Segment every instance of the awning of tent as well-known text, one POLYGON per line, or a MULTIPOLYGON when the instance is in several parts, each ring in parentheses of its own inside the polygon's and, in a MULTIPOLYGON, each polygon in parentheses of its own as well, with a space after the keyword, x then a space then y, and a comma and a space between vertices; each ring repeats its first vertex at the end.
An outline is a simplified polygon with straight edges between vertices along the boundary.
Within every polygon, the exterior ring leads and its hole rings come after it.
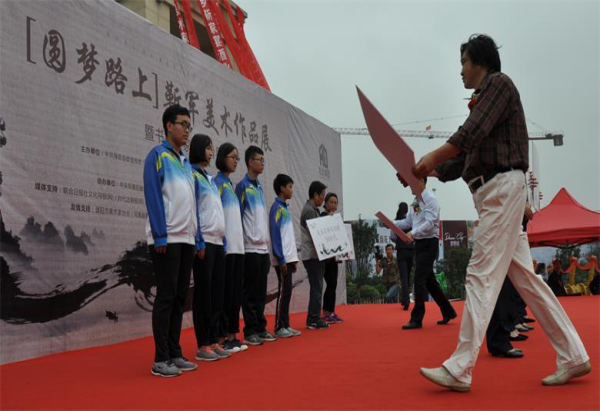
POLYGON ((533 218, 528 225, 527 232, 531 247, 550 246, 563 248, 600 241, 600 213, 588 209, 581 205, 569 194, 565 188, 561 188, 550 204, 534 214, 533 218))

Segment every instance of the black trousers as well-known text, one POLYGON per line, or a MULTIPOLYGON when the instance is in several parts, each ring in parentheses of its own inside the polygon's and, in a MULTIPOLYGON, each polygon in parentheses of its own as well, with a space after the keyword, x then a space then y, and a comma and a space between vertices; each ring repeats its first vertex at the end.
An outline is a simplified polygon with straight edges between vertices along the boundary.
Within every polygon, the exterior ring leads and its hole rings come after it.
POLYGON ((246 253, 244 259, 244 268, 242 302, 242 310, 244 318, 244 336, 249 336, 266 331, 267 322, 264 313, 266 301, 267 285, 268 274, 270 270, 270 254, 246 253))
POLYGON ((222 328, 222 321, 224 286, 225 256, 223 245, 218 245, 206 243, 205 259, 194 258, 193 268, 194 284, 194 294, 192 307, 194 328, 198 347, 204 346, 216 343, 219 337, 224 335, 222 328))
POLYGON ((225 275, 223 321, 223 328, 227 334, 235 334, 239 332, 240 311, 241 307, 242 299, 243 275, 244 271, 244 254, 227 254, 225 258, 225 275))
POLYGON ((303 260, 303 264, 306 270, 309 282, 310 288, 309 300, 306 324, 308 325, 317 322, 321 317, 321 312, 323 293, 323 282, 325 263, 316 259, 311 259, 307 260, 303 260))
POLYGON ((156 283, 156 295, 152 312, 152 326, 155 345, 155 362, 160 362, 181 356, 182 352, 179 344, 183 315, 190 279, 195 246, 193 244, 167 244, 166 254, 158 254, 152 245, 149 249, 153 264, 156 283))
POLYGON ((512 327, 514 311, 512 290, 515 290, 513 285, 507 275, 503 284, 500 292, 491 318, 486 333, 486 344, 489 353, 493 355, 500 355, 513 349, 510 339, 510 333, 514 327, 512 327))
POLYGON ((397 252, 397 261, 399 269, 400 278, 401 286, 401 305, 408 307, 410 304, 410 276, 412 268, 413 263, 414 249, 399 249, 397 252))
POLYGON ((439 242, 437 238, 415 240, 415 246, 416 268, 414 282, 415 302, 413 310, 411 312, 411 321, 421 325, 425 312, 425 302, 430 294, 440 309, 443 316, 452 317, 457 314, 447 299, 435 277, 433 269, 434 262, 438 254, 438 244, 439 242))
POLYGON ((326 284, 326 288, 323 295, 323 311, 331 312, 335 312, 336 300, 336 293, 338 278, 338 264, 335 258, 332 260, 327 260, 325 263, 324 279, 326 284))
POLYGON ((282 328, 290 328, 289 319, 289 307, 292 295, 293 273, 296 268, 294 264, 287 264, 287 274, 282 277, 279 266, 275 266, 275 270, 278 278, 278 294, 276 304, 275 331, 276 331, 282 328))

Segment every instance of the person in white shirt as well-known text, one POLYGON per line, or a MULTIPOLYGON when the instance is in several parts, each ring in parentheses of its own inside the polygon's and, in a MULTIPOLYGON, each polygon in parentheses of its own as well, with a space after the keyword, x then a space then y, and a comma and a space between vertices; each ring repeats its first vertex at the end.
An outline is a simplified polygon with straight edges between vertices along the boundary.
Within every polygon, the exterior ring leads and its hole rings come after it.
POLYGON ((434 262, 438 256, 439 238, 439 222, 440 208, 437 200, 431 191, 426 188, 427 177, 420 180, 423 188, 421 195, 422 201, 415 197, 414 202, 410 205, 408 214, 404 219, 395 221, 396 226, 405 231, 412 230, 406 234, 415 243, 415 255, 416 265, 414 281, 414 287, 415 303, 411 315, 410 321, 401 328, 406 329, 417 329, 422 328, 422 321, 425 314, 425 302, 430 294, 442 312, 443 318, 437 323, 442 326, 458 316, 446 297, 435 277, 434 270, 434 262))

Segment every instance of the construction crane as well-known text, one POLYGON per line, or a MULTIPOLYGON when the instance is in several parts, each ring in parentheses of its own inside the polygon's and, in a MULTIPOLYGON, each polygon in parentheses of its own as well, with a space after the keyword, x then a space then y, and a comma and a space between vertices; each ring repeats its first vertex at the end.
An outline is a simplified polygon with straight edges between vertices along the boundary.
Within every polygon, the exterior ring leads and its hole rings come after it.
MULTIPOLYGON (((448 139, 455 133, 447 131, 417 130, 405 130, 395 129, 402 137, 423 138, 431 139, 438 138, 448 139)), ((561 133, 529 133, 529 140, 552 140, 555 146, 562 146, 564 135, 561 133)), ((369 135, 369 132, 367 128, 334 128, 335 131, 343 135, 352 135, 356 136, 361 135, 369 135)))

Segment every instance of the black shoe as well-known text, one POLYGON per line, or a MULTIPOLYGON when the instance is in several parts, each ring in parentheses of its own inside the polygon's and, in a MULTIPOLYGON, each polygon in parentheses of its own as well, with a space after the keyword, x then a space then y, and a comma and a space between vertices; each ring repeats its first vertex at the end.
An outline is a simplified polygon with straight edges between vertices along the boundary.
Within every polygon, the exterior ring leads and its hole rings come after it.
POLYGON ((307 324, 307 328, 311 330, 320 329, 325 329, 329 328, 329 324, 321 319, 317 320, 317 321, 307 324))
POLYGON ((444 315, 442 320, 438 321, 437 324, 440 325, 444 325, 448 323, 451 320, 457 317, 457 314, 455 313, 450 316, 449 317, 444 315))
POLYGON ((509 340, 512 341, 524 341, 528 339, 528 336, 524 335, 519 335, 515 337, 509 337, 509 340))
POLYGON ((520 325, 515 327, 519 332, 528 332, 534 329, 533 327, 527 326, 522 326, 520 325))
POLYGON ((524 324, 525 323, 532 323, 536 322, 536 320, 531 318, 525 317, 523 317, 524 324))
POLYGON ((496 354, 492 354, 492 356, 496 357, 511 358, 521 358, 525 355, 524 354, 521 350, 514 348, 510 350, 503 353, 496 354))
POLYGON ((411 321, 410 322, 403 326, 402 325, 402 329, 406 330, 411 329, 420 329, 422 328, 422 324, 411 321))
POLYGON ((410 306, 411 305, 404 305, 403 307, 403 311, 408 311, 410 306))

